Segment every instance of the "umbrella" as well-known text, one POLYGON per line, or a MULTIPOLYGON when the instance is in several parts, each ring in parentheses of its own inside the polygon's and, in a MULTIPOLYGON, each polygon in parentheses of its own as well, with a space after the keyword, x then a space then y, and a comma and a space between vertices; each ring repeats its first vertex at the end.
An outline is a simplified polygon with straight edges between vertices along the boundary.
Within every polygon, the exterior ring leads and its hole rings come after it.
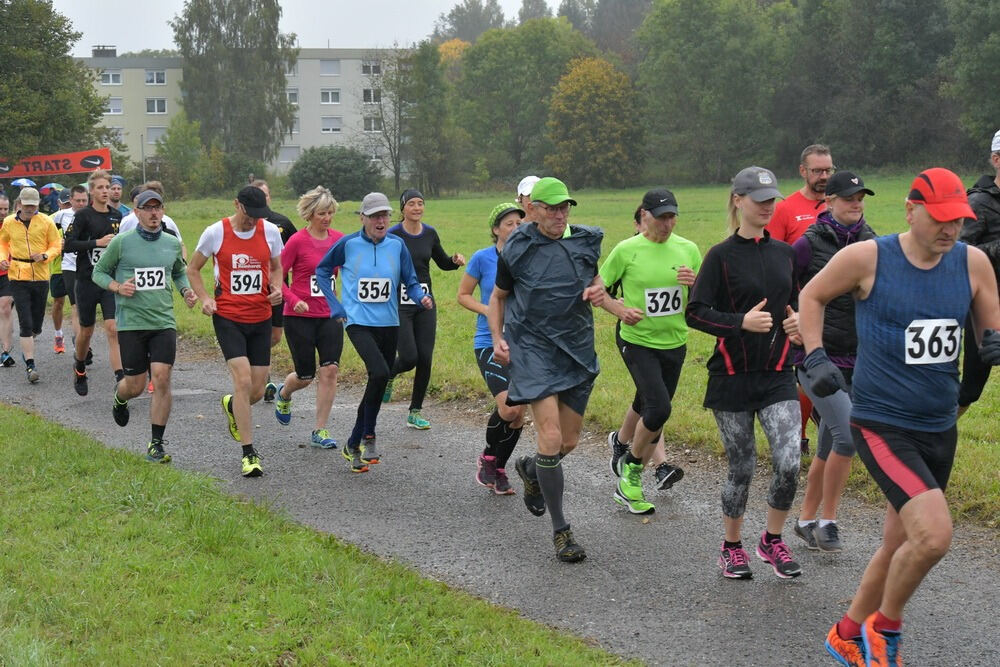
POLYGON ((34 187, 36 184, 29 179, 25 178, 19 178, 11 181, 11 185, 19 187, 34 187))
POLYGON ((53 182, 43 185, 40 189, 40 194, 47 194, 52 190, 61 191, 66 187, 58 183, 53 182))

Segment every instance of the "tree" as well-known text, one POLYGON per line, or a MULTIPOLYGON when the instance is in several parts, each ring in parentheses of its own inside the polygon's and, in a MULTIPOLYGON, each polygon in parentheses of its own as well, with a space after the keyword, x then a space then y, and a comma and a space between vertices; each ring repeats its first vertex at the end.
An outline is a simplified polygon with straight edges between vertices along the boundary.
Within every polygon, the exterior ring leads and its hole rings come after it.
POLYGON ((955 45, 945 65, 951 79, 945 87, 945 93, 959 104, 961 126, 974 144, 975 154, 980 157, 985 139, 993 134, 1000 125, 1000 88, 996 84, 996 69, 1000 59, 1000 5, 969 0, 952 0, 948 5, 950 9, 950 25, 955 45))
POLYGON ((279 33, 279 21, 282 12, 278 0, 187 0, 181 15, 170 21, 175 41, 184 60, 182 89, 187 117, 200 123, 202 140, 208 146, 216 142, 224 153, 237 153, 268 162, 276 156, 285 134, 290 131, 294 118, 294 107, 287 102, 285 72, 296 63, 295 35, 279 33))
POLYGON ((635 31, 641 24, 648 13, 652 4, 652 0, 597 0, 592 15, 590 35, 600 49, 628 56, 633 53, 633 40, 635 31))
POLYGON ((566 18, 575 29, 588 36, 592 34, 593 21, 596 8, 596 0, 562 0, 557 11, 557 16, 566 18))
POLYGON ((0 156, 12 162, 26 156, 90 149, 107 139, 107 132, 97 127, 106 103, 93 88, 93 73, 68 54, 80 37, 66 17, 54 11, 50 2, 39 0, 6 0, 0 3, 0 24, 9 30, 0 44, 0 156))
POLYGON ((179 57, 181 56, 180 52, 175 49, 140 49, 142 50, 131 52, 127 52, 117 55, 121 58, 132 57, 145 57, 162 58, 179 57))
POLYGON ((183 197, 191 191, 199 161, 205 156, 205 150, 201 141, 199 122, 189 121, 183 111, 172 118, 165 134, 156 140, 156 155, 160 164, 162 180, 170 184, 174 196, 183 197))
POLYGON ((494 28, 503 28, 505 24, 505 18, 502 10, 497 0, 463 0, 454 6, 447 14, 442 13, 436 21, 433 36, 440 41, 456 38, 469 42, 474 42, 482 33, 494 28))
POLYGON ((366 194, 376 189, 380 178, 379 171, 364 154, 354 149, 340 146, 320 146, 305 149, 293 165, 288 174, 289 181, 296 194, 300 195, 320 184, 327 187, 338 200, 360 200, 366 194))
POLYGON ((627 75, 615 69, 612 64, 600 58, 585 58, 572 61, 568 72, 559 82, 553 93, 549 109, 548 131, 553 150, 545 159, 545 167, 579 187, 602 186, 623 187, 637 179, 643 165, 636 156, 641 155, 642 133, 637 96, 627 75))
POLYGON ((522 0, 522 4, 518 14, 518 23, 522 24, 529 20, 539 18, 552 18, 552 12, 545 0, 522 0))
POLYGON ((365 60, 371 63, 377 63, 379 67, 372 67, 369 74, 365 75, 365 92, 359 101, 365 125, 356 142, 362 151, 371 156, 377 156, 383 167, 393 175, 395 190, 399 190, 406 148, 406 102, 410 88, 408 52, 396 46, 390 49, 378 49, 370 52, 365 60))

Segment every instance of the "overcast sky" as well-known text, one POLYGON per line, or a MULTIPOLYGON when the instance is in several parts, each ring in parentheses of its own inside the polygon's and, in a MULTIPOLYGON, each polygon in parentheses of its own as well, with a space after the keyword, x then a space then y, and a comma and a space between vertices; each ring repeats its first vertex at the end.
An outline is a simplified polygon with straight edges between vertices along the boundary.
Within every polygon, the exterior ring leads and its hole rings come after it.
MULTIPOLYGON (((298 35, 299 46, 305 48, 363 48, 391 46, 395 42, 406 45, 419 41, 430 34, 436 19, 456 4, 458 0, 281 0, 282 9, 281 30, 298 35)), ((76 30, 83 34, 72 50, 72 56, 89 57, 92 45, 99 44, 117 46, 119 53, 142 50, 174 48, 172 31, 167 22, 182 11, 184 0, 53 0, 54 9, 72 21, 76 30)), ((506 18, 515 18, 522 0, 499 0, 506 18)), ((558 0, 548 0, 553 11, 558 5, 558 0)))

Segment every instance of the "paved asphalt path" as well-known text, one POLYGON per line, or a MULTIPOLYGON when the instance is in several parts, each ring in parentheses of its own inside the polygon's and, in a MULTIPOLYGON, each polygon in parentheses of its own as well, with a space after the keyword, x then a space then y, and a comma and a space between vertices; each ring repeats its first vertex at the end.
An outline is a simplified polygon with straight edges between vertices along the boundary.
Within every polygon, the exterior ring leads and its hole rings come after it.
MULTIPOLYGON (((822 646, 827 630, 844 612, 881 529, 880 512, 846 497, 841 519, 847 550, 840 554, 809 553, 788 529, 788 540, 805 573, 795 580, 781 580, 752 553, 753 581, 725 581, 715 564, 721 539, 719 498, 723 464, 702 453, 674 452, 688 473, 671 491, 648 493, 658 512, 647 519, 630 515, 614 503, 603 434, 588 434, 580 448, 565 460, 567 514, 589 557, 581 564, 561 564, 554 559, 549 518, 528 515, 514 474, 518 496, 497 497, 474 483, 475 457, 481 446, 486 413, 478 407, 429 404, 425 411, 434 427, 421 433, 404 427, 408 396, 383 407, 378 432, 383 461, 366 474, 352 474, 339 452, 308 448, 314 396, 311 389, 295 394, 292 425, 283 428, 274 420, 271 405, 259 404, 252 409, 265 475, 255 480, 239 476, 239 449, 229 436, 218 400, 231 386, 220 353, 203 353, 182 355, 174 371, 174 410, 166 434, 175 466, 216 476, 227 491, 268 502, 298 520, 503 606, 519 610, 524 616, 593 639, 613 653, 665 665, 834 665, 822 646)), ((996 610, 1000 589, 996 536, 967 526, 957 531, 952 551, 923 584, 908 608, 903 655, 907 665, 1000 665, 1000 624, 996 610)), ((79 398, 71 387, 70 354, 54 357, 49 322, 38 344, 41 383, 29 387, 20 358, 15 369, 0 368, 0 398, 85 432, 109 445, 142 454, 149 436, 147 396, 132 401, 132 422, 124 429, 116 427, 110 414, 112 381, 102 334, 95 337, 90 396, 79 398)), ((765 488, 770 468, 762 462, 747 511, 746 542, 751 545, 763 526, 765 488)), ((342 386, 333 410, 333 437, 346 440, 359 398, 358 387, 342 386)), ((533 438, 526 432, 516 453, 532 451, 533 438)))

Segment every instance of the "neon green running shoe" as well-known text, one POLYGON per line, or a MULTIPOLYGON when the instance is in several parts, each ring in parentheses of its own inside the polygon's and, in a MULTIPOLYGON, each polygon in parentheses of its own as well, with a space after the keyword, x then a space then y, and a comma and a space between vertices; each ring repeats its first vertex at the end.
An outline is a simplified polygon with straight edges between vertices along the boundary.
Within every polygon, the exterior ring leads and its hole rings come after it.
POLYGON ((419 410, 410 410, 407 420, 407 427, 422 430, 427 430, 431 428, 430 422, 424 418, 422 416, 419 410))
POLYGON ((622 470, 623 474, 618 481, 614 495, 614 500, 628 509, 630 513, 642 515, 655 512, 655 506, 645 500, 642 487, 641 474, 644 467, 641 463, 628 463, 623 461, 622 470))
POLYGON ((242 468, 241 472, 243 477, 258 477, 262 475, 262 469, 259 456, 254 452, 242 457, 242 468))
POLYGON ((382 402, 387 403, 391 401, 393 391, 393 387, 394 379, 391 377, 388 381, 382 397, 382 402))
POLYGON ((221 402, 222 408, 227 418, 228 422, 229 431, 233 439, 238 442, 241 442, 241 436, 238 429, 232 407, 232 402, 233 398, 232 394, 227 394, 222 397, 221 402))
POLYGON ((348 442, 342 449, 342 455, 351 465, 351 471, 355 473, 363 473, 369 470, 368 464, 363 461, 361 457, 361 449, 359 445, 350 445, 348 442))
POLYGON ((171 456, 164 451, 164 447, 165 441, 154 439, 148 444, 146 459, 147 461, 157 463, 169 463, 171 460, 171 456))

